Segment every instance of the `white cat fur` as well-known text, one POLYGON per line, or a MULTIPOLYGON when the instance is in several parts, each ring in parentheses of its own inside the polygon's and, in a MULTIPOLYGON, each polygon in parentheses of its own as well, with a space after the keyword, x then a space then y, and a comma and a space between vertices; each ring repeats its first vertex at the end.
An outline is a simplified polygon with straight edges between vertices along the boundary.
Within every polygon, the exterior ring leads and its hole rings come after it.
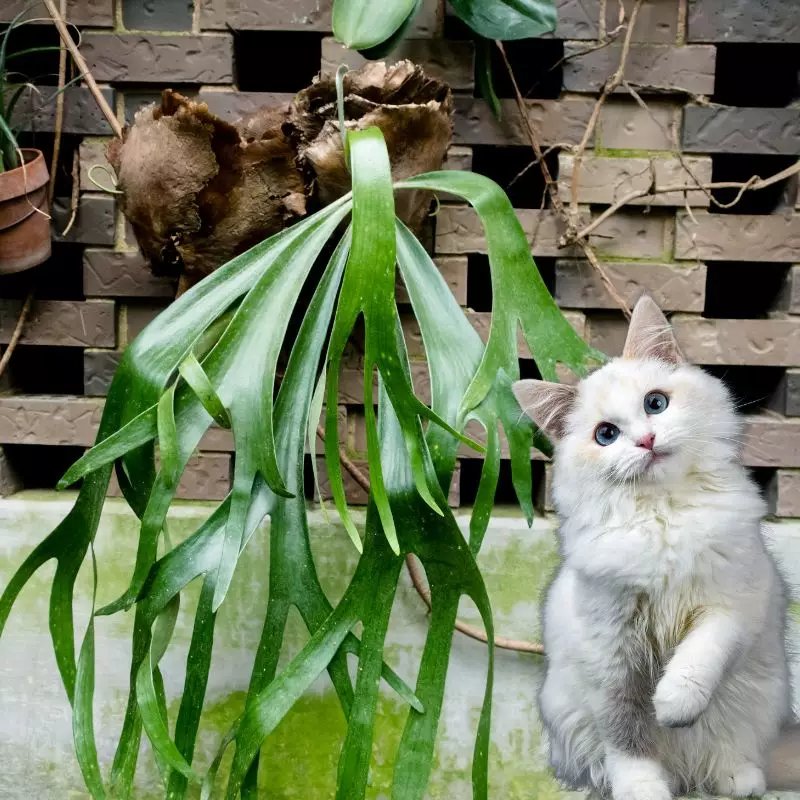
POLYGON ((551 763, 557 775, 571 787, 591 787, 618 800, 667 800, 676 793, 696 788, 726 795, 748 796, 765 791, 764 761, 790 714, 790 693, 784 635, 785 589, 762 537, 760 523, 766 507, 739 459, 741 428, 731 399, 722 382, 682 360, 668 323, 651 299, 644 297, 634 311, 624 357, 611 361, 573 388, 525 380, 514 385, 522 407, 555 441, 553 496, 560 520, 562 565, 548 593, 543 617, 547 671, 540 697, 541 715, 549 737, 551 763), (620 438, 605 448, 594 441, 595 426, 604 421, 619 426, 620 438), (666 411, 649 417, 644 410, 645 394, 660 390, 670 399, 666 411), (654 433, 653 451, 635 443, 654 433))

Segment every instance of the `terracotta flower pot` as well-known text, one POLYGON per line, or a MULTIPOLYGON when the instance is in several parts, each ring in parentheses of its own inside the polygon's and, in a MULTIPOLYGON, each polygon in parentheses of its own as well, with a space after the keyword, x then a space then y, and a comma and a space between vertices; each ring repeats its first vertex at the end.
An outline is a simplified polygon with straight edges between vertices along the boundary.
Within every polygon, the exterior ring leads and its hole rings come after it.
POLYGON ((37 149, 22 149, 24 165, 12 170, 0 173, 0 274, 15 273, 35 266, 46 260, 51 255, 50 221, 47 211, 47 189, 49 174, 43 154, 37 149))

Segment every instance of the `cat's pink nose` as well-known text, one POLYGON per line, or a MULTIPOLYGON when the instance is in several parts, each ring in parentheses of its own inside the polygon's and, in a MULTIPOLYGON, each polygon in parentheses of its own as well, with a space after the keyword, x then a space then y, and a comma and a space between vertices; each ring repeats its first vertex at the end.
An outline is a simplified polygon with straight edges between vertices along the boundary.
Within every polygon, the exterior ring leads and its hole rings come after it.
POLYGON ((652 450, 654 446, 655 434, 651 432, 640 438, 636 443, 637 446, 644 448, 648 450, 652 450))

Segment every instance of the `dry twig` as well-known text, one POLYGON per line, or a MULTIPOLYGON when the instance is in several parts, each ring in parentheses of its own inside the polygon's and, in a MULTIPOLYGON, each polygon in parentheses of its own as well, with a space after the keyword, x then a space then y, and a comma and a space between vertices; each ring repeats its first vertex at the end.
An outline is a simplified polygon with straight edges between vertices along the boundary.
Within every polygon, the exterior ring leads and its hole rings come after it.
POLYGON ((32 289, 28 294, 21 309, 17 322, 10 338, 8 346, 0 359, 0 376, 2 376, 22 335, 25 323, 30 312, 34 298, 34 292, 32 289))
POLYGON ((52 0, 43 0, 44 4, 54 23, 64 44, 72 57, 79 72, 116 136, 122 139, 122 127, 104 97, 88 67, 88 65, 69 34, 64 18, 52 0))

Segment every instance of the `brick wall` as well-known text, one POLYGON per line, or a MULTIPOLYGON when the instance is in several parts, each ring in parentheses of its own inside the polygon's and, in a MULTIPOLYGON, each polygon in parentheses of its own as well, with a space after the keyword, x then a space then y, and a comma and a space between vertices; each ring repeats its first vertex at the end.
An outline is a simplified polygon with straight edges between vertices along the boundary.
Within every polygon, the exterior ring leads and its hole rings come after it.
MULTIPOLYGON (((641 199, 601 224, 589 240, 622 296, 631 302, 644 287, 671 313, 687 355, 730 383, 748 418, 744 459, 764 487, 777 516, 800 516, 800 203, 794 178, 745 195, 736 206, 723 210, 702 190, 661 194, 651 203, 641 199)), ((645 0, 637 23, 625 76, 644 100, 640 104, 622 86, 604 106, 578 176, 576 201, 587 224, 623 195, 637 189, 684 182, 687 165, 700 182, 768 177, 793 164, 800 154, 800 17, 789 0, 645 0)), ((0 279, 0 345, 7 342, 29 285, 37 285, 38 299, 21 344, 0 387, 0 492, 26 486, 52 486, 64 467, 93 440, 105 394, 121 351, 172 297, 173 285, 149 274, 111 196, 89 181, 89 167, 104 163, 103 148, 111 130, 82 86, 67 90, 62 167, 58 175, 53 259, 30 273, 0 279), (72 157, 77 150, 81 197, 77 217, 67 237, 59 234, 70 215, 72 157)), ((69 18, 82 29, 81 48, 118 116, 129 121, 136 108, 169 86, 201 98, 227 119, 263 103, 290 97, 321 68, 361 61, 330 38, 330 3, 308 0, 68 0, 69 18)), ((480 171, 500 182, 512 197, 543 275, 574 326, 594 345, 612 354, 620 351, 625 329, 623 317, 579 249, 558 246, 565 226, 546 198, 508 82, 499 63, 495 70, 504 118, 497 122, 482 101, 474 98, 473 54, 464 29, 437 0, 428 0, 398 56, 417 60, 450 83, 456 94, 454 136, 448 167, 480 171)), ((507 43, 507 50, 565 203, 572 201, 573 150, 582 137, 603 84, 620 63, 619 0, 559 0, 559 29, 543 40, 507 43)), ((480 334, 488 330, 491 294, 482 232, 475 216, 463 207, 446 202, 432 223, 431 245, 443 274, 480 334)), ((227 432, 211 429, 188 468, 181 491, 185 498, 221 498, 228 489, 232 442, 227 432)), ((341 385, 342 439, 356 461, 365 458, 357 341, 341 385)), ((54 107, 45 91, 27 102, 25 143, 51 148, 54 107)), ((450 502, 472 501, 481 464, 465 449, 450 502)), ((548 505, 548 471, 538 459, 534 468, 541 505, 548 505)), ((422 357, 418 332, 407 313, 405 321, 412 356, 422 357)), ((418 391, 427 392, 427 375, 422 362, 413 365, 418 391)), ((498 499, 511 499, 507 468, 504 464, 498 499)), ((522 348, 522 375, 535 376, 535 366, 522 348)), ((0 12, 1 21, 26 4, 11 0, 0 12)), ((737 192, 720 190, 714 197, 727 204, 737 192)), ((364 501, 356 485, 348 487, 354 503, 364 501)))

